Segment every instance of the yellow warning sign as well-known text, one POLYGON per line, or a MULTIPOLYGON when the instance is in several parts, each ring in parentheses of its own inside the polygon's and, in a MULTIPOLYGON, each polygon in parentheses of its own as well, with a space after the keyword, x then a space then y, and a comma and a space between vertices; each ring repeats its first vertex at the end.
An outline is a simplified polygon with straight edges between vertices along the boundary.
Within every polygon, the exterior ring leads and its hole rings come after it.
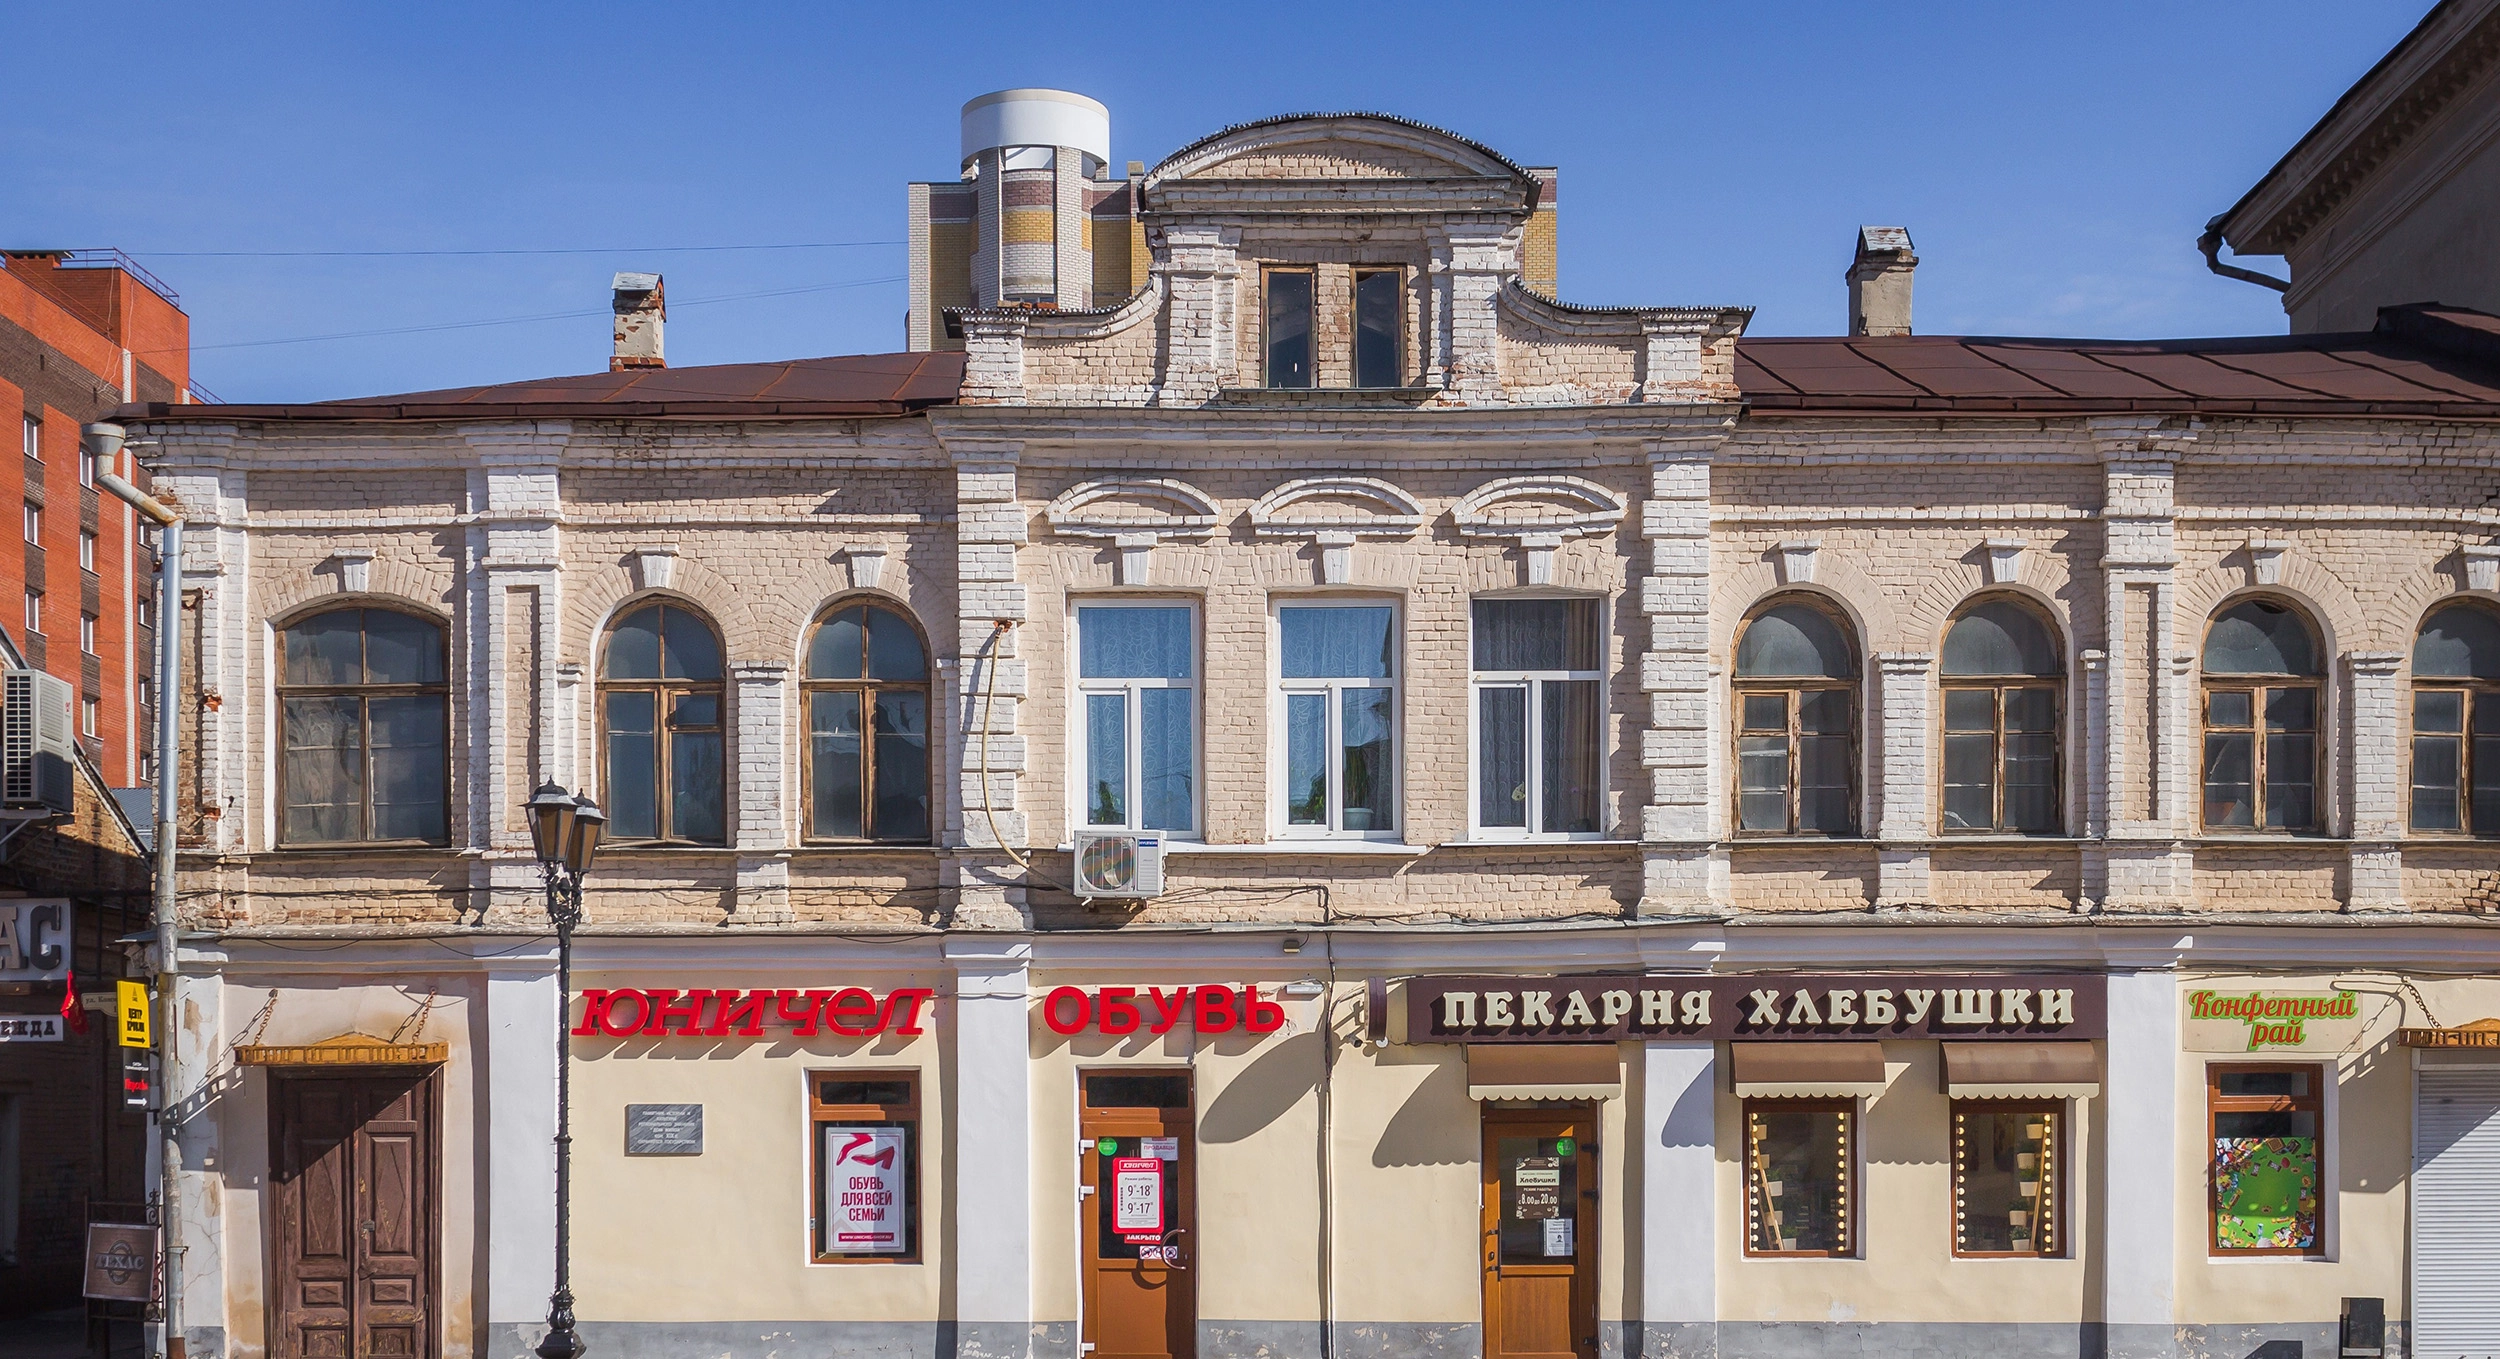
POLYGON ((152 1047, 151 1010, 148 990, 144 982, 121 980, 116 983, 118 1016, 118 1041, 121 1046, 144 1049, 152 1047))

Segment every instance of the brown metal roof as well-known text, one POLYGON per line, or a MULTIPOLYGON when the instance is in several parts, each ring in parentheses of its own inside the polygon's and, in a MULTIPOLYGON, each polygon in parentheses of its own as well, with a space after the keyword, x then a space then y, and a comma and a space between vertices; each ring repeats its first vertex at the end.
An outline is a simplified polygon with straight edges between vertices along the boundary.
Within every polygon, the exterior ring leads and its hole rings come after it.
POLYGON ((1750 407, 1758 413, 2028 415, 2175 412, 2226 415, 2388 416, 2500 419, 2500 319, 2464 309, 2418 306, 2383 310, 2377 331, 2244 338, 2126 341, 1946 336, 1745 338, 1738 343, 1736 378, 1750 407))
POLYGON ((162 403, 125 404, 117 414, 124 419, 353 421, 579 417, 598 418, 730 418, 903 415, 956 400, 965 363, 961 353, 928 352, 846 356, 776 362, 619 371, 415 393, 298 404, 256 405, 177 405, 162 403))

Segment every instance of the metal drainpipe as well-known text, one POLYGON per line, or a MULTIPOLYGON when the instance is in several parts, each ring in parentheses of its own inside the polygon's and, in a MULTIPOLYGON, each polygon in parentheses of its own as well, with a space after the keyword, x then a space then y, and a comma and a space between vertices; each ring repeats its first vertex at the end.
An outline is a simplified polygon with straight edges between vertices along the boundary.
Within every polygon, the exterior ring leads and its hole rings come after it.
POLYGON ((179 1182, 182 1160, 178 1137, 177 1078, 181 1032, 178 990, 180 973, 176 881, 175 781, 179 733, 178 668, 182 581, 181 564, 182 516, 113 472, 98 470, 97 483, 160 525, 156 679, 157 719, 154 795, 154 924, 158 945, 162 1046, 159 1067, 159 1129, 161 1140, 160 1220, 166 1255, 164 1275, 164 1338, 166 1359, 185 1359, 187 1344, 181 1324, 185 1249, 182 1239, 179 1182))
POLYGON ((2278 292, 2288 292, 2289 281, 2239 266, 2223 263, 2218 256, 2223 245, 2222 226, 2228 213, 2211 218, 2198 239, 2197 247, 2204 257, 2210 270, 2217 275, 2265 287, 2278 292))

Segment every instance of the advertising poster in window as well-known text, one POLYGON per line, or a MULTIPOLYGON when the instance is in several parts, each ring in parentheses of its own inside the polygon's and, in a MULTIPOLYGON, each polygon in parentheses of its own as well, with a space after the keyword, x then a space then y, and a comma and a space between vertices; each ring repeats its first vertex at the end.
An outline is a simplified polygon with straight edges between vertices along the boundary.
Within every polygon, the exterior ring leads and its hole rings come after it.
POLYGON ((847 1254, 901 1254, 910 1249, 905 1228, 908 1165, 907 1130, 894 1126, 824 1126, 825 1183, 828 1189, 826 1245, 829 1252, 847 1254))
POLYGON ((1114 1158, 1112 1165, 1114 1213, 1114 1229, 1125 1242, 1142 1244, 1158 1242, 1165 1230, 1163 1179, 1164 1161, 1152 1156, 1114 1158))

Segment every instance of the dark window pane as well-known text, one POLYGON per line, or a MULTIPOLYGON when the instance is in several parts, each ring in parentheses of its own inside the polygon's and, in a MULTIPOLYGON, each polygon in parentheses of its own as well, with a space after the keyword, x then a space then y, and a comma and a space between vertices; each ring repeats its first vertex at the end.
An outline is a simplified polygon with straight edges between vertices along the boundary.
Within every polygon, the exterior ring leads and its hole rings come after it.
POLYGON ((2217 1112, 2214 1116, 2216 1136, 2228 1138, 2260 1138, 2311 1137, 2315 1135, 2316 1113, 2308 1110, 2284 1110, 2280 1111, 2241 1111, 2217 1112))
POLYGON ((369 701, 374 838, 380 840, 416 840, 439 843, 447 838, 445 699, 437 696, 377 697, 369 701))
POLYGON ((612 679, 657 679, 660 675, 660 634, 662 606, 648 605, 628 614, 612 626, 603 660, 602 677, 612 679))
POLYGON ((2006 600, 1990 600, 1971 607, 1949 629, 1941 654, 1941 673, 1950 676, 2026 675, 2053 676, 2064 672, 2057 647, 2043 623, 2028 609, 2006 600))
POLYGON ((2461 753, 2461 738, 2455 736, 2423 735, 2413 739, 2411 783, 2411 827, 2417 830, 2462 830, 2457 783, 2461 753))
POLYGON ((2315 823, 2314 788, 2316 761, 2316 736, 2304 733, 2269 734, 2266 747, 2265 823, 2270 829, 2313 830, 2315 823))
POLYGON ((1849 1226, 1855 1210, 1849 1201, 1848 1180, 1853 1153, 1849 1113, 1841 1110, 1788 1110, 1774 1104, 1748 1103, 1745 1107, 1747 1158, 1754 1171, 1748 1175, 1748 1245, 1756 1252, 1816 1252, 1844 1254, 1850 1251, 1849 1226))
POLYGON ((2470 725, 2472 731, 2478 735, 2500 735, 2500 696, 2486 691, 2477 694, 2471 706, 2470 725))
POLYGON ((1590 680, 1544 682, 1543 688, 1542 775, 1543 830, 1550 833, 1594 833, 1600 828, 1599 791, 1602 736, 1599 718, 1599 682, 1590 680))
POLYGON ((1125 694, 1091 694, 1086 696, 1087 731, 1086 824, 1098 826, 1123 826, 1127 824, 1127 719, 1125 694))
POLYGON ((2003 828, 2028 833, 2045 833, 2057 830, 2057 752, 2054 734, 2035 732, 2010 732, 2005 738, 2003 828))
POLYGON ((2314 732, 2316 728, 2316 691, 2308 688, 2277 688, 2266 691, 2266 725, 2272 732, 2314 732))
POLYGON ((927 699, 923 693, 907 691, 881 691, 875 698, 875 812, 873 834, 882 841, 926 841, 930 834, 927 699))
POLYGON ((2500 615, 2480 605, 2460 604, 2440 608, 2429 617, 2419 634, 2413 656, 2413 673, 2417 677, 2500 679, 2500 615))
POLYGON ((857 679, 863 676, 864 608, 854 607, 833 614, 820 625, 811 643, 807 671, 807 677, 823 679, 857 679))
POLYGON ((1298 693, 1286 697, 1286 731, 1287 747, 1285 791, 1289 824, 1318 826, 1328 824, 1326 792, 1326 699, 1324 694, 1298 693))
POLYGON ((1843 689, 1802 690, 1798 696, 1798 730, 1803 732, 1846 736, 1853 728, 1854 691, 1843 689))
POLYGON ((1593 599, 1477 600, 1474 605, 1474 665, 1477 670, 1506 672, 1567 670, 1590 671, 1600 668, 1600 601, 1593 599))
POLYGON ((414 616, 387 610, 363 610, 366 634, 366 683, 440 684, 445 680, 442 629, 414 616))
POLYGON ((1141 828, 1185 832, 1194 829, 1195 724, 1191 689, 1141 689, 1140 693, 1140 822, 1141 828))
POLYGON ((720 726, 721 695, 714 693, 681 693, 671 696, 670 725, 672 730, 706 729, 720 726))
POLYGON ((1754 831, 1783 831, 1788 829, 1788 795, 1789 749, 1786 736, 1750 736, 1741 738, 1738 744, 1739 784, 1739 828, 1754 831))
POLYGON ((362 610, 334 611, 298 622, 285 631, 286 683, 293 685, 341 685, 362 683, 361 626, 362 610))
POLYGON ((2304 1069, 2225 1071, 2215 1073, 2217 1093, 2223 1097, 2301 1098, 2311 1095, 2311 1072, 2304 1069))
POLYGON ((1742 725, 1744 730, 1786 733, 1788 729, 1788 695, 1784 693, 1768 694, 1748 694, 1743 696, 1742 725))
POLYGON ((1386 607, 1287 607, 1279 610, 1282 674, 1285 678, 1387 678, 1392 674, 1393 610, 1386 607))
POLYGON ((716 681, 723 677, 719 643, 709 628, 693 614, 678 608, 664 608, 663 612, 664 672, 665 678, 716 681))
POLYGON ((1310 272, 1277 270, 1267 273, 1267 386, 1285 388, 1307 388, 1314 385, 1312 347, 1314 280, 1310 272))
POLYGON ((2026 687, 2005 690, 2004 711, 2004 725, 2007 732, 2045 733, 2054 734, 2057 728, 2056 690, 2046 687, 2026 687))
POLYGON ((708 844, 726 843, 726 827, 723 736, 717 730, 696 732, 673 731, 670 740, 672 759, 670 774, 670 832, 674 838, 708 844))
POLYGON ((1944 792, 1943 809, 1945 827, 1949 830, 1975 830, 1992 828, 1995 823, 1995 742, 1992 733, 1948 733, 1943 739, 1944 792))
POLYGON ((350 697, 290 698, 284 701, 286 794, 284 840, 297 844, 364 840, 362 803, 364 767, 360 700, 350 697))
POLYGON ((1351 689, 1340 691, 1341 707, 1340 719, 1344 766, 1341 776, 1344 830, 1357 832, 1390 830, 1396 828, 1395 771, 1392 756, 1394 714, 1390 691, 1383 689, 1351 689))
POLYGON ((1090 1075, 1084 1077, 1085 1104, 1094 1108, 1117 1108, 1186 1109, 1190 1107, 1189 1078, 1182 1074, 1090 1075))
POLYGON ((2212 727, 2247 728, 2253 724, 2254 698, 2252 691, 2240 690, 2213 690, 2208 693, 2207 721, 2212 727))
POLYGON ((2471 830, 2478 835, 2500 834, 2500 736, 2478 736, 2472 739, 2472 770, 2469 801, 2471 830))
POLYGON ((1738 678, 1856 678, 1857 668, 1854 649, 1841 629, 1829 616, 1807 605, 1792 604, 1775 607, 1748 623, 1737 647, 1735 673, 1738 678))
POLYGON ((2205 738, 2203 783, 2204 787, 2204 823, 2210 827, 2254 827, 2253 737, 2246 733, 2208 732, 2205 738))
POLYGON ((1522 687, 1483 688, 1478 694, 1478 818, 1480 825, 1490 828, 1525 828, 1527 824, 1526 718, 1527 690, 1522 687))
POLYGON ((908 1080, 826 1080, 819 1085, 818 1100, 823 1104, 845 1106, 908 1106, 912 1101, 912 1086, 908 1080))
POLYGON ((1493 1155, 1498 1176, 1496 1228, 1499 1266, 1553 1265, 1576 1257, 1583 1246, 1586 1227, 1579 1175, 1581 1159, 1576 1148, 1566 1156, 1557 1137, 1497 1136, 1493 1155))
POLYGON ((889 610, 871 607, 868 611, 868 673, 871 678, 883 680, 918 680, 926 678, 927 669, 925 652, 917 633, 905 619, 889 610))
POLYGON ((2315 645, 2305 621, 2292 609, 2264 600, 2247 600, 2228 609, 2216 617, 2208 633, 2201 661, 2203 672, 2209 675, 2316 675, 2315 645))
POLYGON ((1357 387, 1377 388, 1401 386, 1399 297, 1401 292, 1399 275, 1388 272, 1367 272, 1354 275, 1355 331, 1354 382, 1357 387))
POLYGON ((607 693, 604 704, 607 733, 608 785, 602 807, 609 819, 606 836, 621 840, 653 839, 660 834, 657 767, 656 697, 648 692, 607 693))
POLYGON ((1852 766, 1853 748, 1847 736, 1800 736, 1798 740, 1798 829, 1829 835, 1852 835, 1855 829, 1852 766))
POLYGON ((1190 611, 1186 606, 1166 607, 1082 607, 1078 611, 1080 677, 1087 679, 1130 678, 1188 679, 1191 675, 1190 611))
POLYGON ((809 694, 811 833, 822 837, 857 838, 864 834, 862 819, 862 735, 860 725, 860 694, 855 691, 834 691, 809 694))
POLYGON ((2460 732, 2463 728, 2463 714, 2464 694, 2459 691, 2428 691, 2415 693, 2413 728, 2419 732, 2460 732))
POLYGON ((1997 692, 1992 689, 1951 689, 1944 692, 1944 729, 1949 732, 1991 732, 1995 731, 1997 692))

